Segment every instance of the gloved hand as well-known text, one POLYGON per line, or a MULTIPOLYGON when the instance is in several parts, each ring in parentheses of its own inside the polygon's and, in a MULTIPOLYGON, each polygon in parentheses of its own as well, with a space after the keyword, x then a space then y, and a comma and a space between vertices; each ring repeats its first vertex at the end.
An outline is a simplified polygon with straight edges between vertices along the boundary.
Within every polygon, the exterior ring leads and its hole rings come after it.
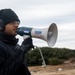
POLYGON ((33 39, 29 37, 27 38, 23 41, 21 46, 21 50, 26 52, 30 50, 32 48, 34 48, 32 40, 33 39))

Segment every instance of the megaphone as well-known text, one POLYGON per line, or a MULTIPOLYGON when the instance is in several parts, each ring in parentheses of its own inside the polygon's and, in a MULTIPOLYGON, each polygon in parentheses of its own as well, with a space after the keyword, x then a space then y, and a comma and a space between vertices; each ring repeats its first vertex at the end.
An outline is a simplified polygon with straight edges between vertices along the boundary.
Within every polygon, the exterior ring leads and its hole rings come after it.
POLYGON ((27 35, 31 37, 41 39, 47 42, 48 46, 51 47, 56 43, 57 38, 58 34, 58 30, 56 25, 57 24, 53 23, 47 28, 37 28, 23 27, 19 27, 17 31, 17 35, 18 33, 21 37, 22 36, 26 37, 23 35, 27 35))

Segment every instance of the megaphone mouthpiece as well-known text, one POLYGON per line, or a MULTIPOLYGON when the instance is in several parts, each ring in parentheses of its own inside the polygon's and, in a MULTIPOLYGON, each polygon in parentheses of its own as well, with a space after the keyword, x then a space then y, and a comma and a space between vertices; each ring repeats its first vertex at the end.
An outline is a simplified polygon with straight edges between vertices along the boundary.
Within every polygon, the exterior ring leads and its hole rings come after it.
POLYGON ((19 36, 27 35, 31 36, 31 32, 32 28, 26 27, 19 27, 17 30, 17 34, 21 35, 19 36))

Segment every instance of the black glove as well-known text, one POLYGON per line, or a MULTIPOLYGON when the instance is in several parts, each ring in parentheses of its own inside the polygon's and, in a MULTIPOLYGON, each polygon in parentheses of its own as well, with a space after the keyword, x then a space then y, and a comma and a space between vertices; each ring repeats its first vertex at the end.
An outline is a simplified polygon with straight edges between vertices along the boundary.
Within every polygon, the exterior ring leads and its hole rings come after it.
POLYGON ((34 48, 32 41, 32 38, 29 37, 27 38, 23 41, 21 46, 21 50, 26 52, 30 50, 32 48, 34 48))

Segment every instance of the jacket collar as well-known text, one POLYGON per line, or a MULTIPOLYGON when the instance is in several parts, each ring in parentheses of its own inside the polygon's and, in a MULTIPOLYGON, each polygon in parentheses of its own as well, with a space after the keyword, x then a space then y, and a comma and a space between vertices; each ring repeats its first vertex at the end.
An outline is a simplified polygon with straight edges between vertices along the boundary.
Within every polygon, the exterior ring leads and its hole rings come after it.
POLYGON ((6 43, 11 44, 15 46, 17 44, 18 40, 18 38, 17 40, 15 36, 11 36, 5 33, 1 32, 0 33, 0 40, 6 43))

